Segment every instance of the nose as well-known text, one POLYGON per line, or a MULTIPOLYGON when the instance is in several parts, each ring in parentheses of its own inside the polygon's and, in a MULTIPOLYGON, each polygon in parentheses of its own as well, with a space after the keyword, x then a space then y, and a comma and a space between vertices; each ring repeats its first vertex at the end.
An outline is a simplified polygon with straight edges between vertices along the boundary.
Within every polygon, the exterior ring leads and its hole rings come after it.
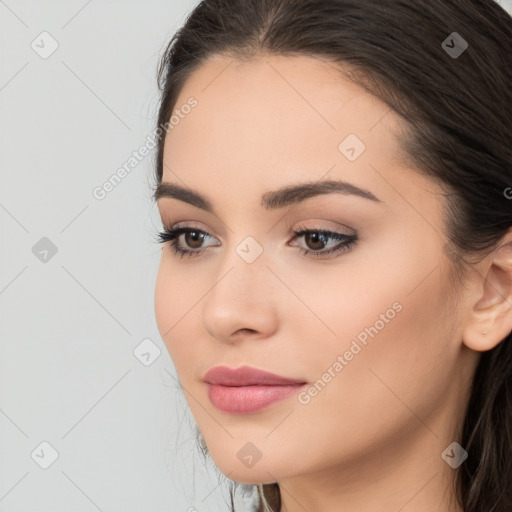
POLYGON ((203 327, 212 338, 225 343, 232 343, 248 337, 252 339, 265 338, 272 335, 277 329, 279 310, 279 282, 267 266, 266 259, 262 255, 255 261, 249 263, 242 258, 234 251, 223 260, 223 264, 203 302, 201 314, 203 327))

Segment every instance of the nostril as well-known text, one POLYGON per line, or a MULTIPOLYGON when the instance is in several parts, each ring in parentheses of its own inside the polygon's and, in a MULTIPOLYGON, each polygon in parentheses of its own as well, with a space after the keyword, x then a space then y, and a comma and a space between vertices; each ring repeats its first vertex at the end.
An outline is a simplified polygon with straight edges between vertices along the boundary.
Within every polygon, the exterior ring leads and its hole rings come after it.
POLYGON ((234 336, 244 334, 251 334, 257 332, 253 329, 245 328, 241 328, 243 329, 240 329, 234 333, 234 336))

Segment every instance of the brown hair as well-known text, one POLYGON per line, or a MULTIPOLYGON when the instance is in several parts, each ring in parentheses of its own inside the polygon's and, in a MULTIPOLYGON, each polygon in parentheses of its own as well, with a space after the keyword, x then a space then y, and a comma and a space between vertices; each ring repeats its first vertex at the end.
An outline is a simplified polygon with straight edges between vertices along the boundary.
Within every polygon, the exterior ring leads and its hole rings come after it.
MULTIPOLYGON (((162 127, 169 119, 186 80, 207 58, 219 53, 244 60, 265 52, 282 55, 309 55, 340 65, 340 71, 392 108, 403 119, 406 129, 401 144, 403 155, 412 166, 442 184, 446 191, 446 253, 452 262, 459 283, 467 277, 472 258, 483 256, 492 250, 512 225, 512 202, 506 192, 512 184, 512 17, 492 0, 202 0, 195 8, 165 49, 158 71, 158 82, 161 93, 157 125, 162 127), (447 50, 455 47, 456 31, 469 45, 459 56, 447 50)), ((469 454, 458 472, 454 494, 465 512, 510 512, 512 508, 512 334, 493 349, 482 353, 475 373, 460 442, 469 454)), ((281 509, 278 483, 257 486, 259 494, 258 511, 281 509)), ((155 174, 158 185, 162 180, 164 135, 159 138, 155 174)), ((208 452, 199 432, 201 447, 208 452)))

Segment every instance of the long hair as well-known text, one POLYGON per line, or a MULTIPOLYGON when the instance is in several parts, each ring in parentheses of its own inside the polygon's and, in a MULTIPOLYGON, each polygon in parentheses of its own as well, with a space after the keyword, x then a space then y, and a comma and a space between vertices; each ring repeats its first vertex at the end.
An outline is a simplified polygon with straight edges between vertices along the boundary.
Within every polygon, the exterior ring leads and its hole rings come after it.
MULTIPOLYGON (((157 125, 162 126, 169 120, 185 82, 204 61, 215 54, 244 59, 263 54, 314 56, 339 66, 340 72, 382 101, 401 117, 406 128, 401 143, 403 156, 411 166, 444 186, 447 191, 444 215, 448 241, 443 249, 452 262, 458 284, 467 277, 473 261, 491 251, 512 225, 512 17, 492 0, 204 0, 193 10, 165 48, 158 70, 158 83, 161 95, 157 125)), ((461 443, 470 455, 457 474, 455 494, 464 512, 510 512, 512 508, 512 334, 508 336, 493 349, 482 353, 475 374, 461 432, 461 443)), ((278 512, 281 506, 279 484, 256 485, 259 512, 278 512)), ((158 140, 155 171, 157 185, 162 181, 164 134, 158 140)))

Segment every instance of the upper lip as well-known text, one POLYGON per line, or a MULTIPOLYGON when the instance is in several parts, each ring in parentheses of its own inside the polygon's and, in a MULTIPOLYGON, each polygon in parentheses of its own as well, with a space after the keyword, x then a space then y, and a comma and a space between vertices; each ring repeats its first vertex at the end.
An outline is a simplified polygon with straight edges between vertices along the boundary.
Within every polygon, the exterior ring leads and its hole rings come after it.
POLYGON ((203 377, 203 381, 207 383, 228 386, 272 385, 290 385, 305 384, 303 380, 289 378, 281 376, 248 366, 244 366, 234 369, 224 366, 217 366, 210 369, 203 377))

